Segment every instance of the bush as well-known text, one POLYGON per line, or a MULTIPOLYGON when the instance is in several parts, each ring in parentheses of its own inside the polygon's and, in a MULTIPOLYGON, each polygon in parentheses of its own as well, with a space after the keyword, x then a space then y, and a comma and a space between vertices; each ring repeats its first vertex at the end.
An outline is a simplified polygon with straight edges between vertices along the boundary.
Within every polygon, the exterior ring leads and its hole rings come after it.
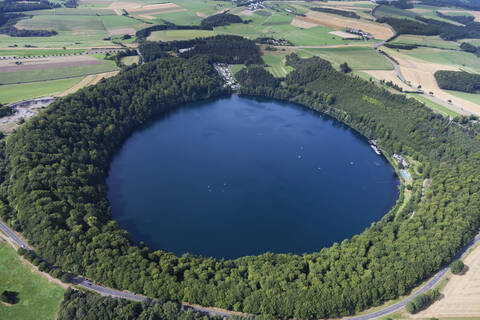
POLYGON ((456 260, 452 262, 450 266, 450 269, 453 274, 459 274, 463 271, 464 267, 464 263, 460 260, 456 260))

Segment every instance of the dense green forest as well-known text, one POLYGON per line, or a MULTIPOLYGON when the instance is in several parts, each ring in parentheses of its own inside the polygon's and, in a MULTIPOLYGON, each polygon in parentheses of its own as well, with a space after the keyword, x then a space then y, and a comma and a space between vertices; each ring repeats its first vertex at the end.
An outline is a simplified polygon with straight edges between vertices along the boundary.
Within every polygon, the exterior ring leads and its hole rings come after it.
POLYGON ((142 320, 220 320, 222 317, 209 316, 181 307, 178 303, 170 302, 147 301, 140 303, 117 298, 103 297, 94 293, 84 292, 68 289, 64 295, 64 300, 60 306, 57 319, 62 320, 131 320, 137 319, 142 320))
POLYGON ((202 20, 200 24, 201 26, 209 28, 212 28, 220 26, 224 26, 229 25, 235 23, 242 23, 243 21, 239 16, 225 12, 226 13, 222 13, 210 16, 202 20))
POLYGON ((435 13, 440 17, 442 18, 451 20, 466 25, 471 23, 474 22, 475 17, 473 16, 467 16, 457 15, 459 16, 447 15, 442 13, 438 11, 435 13))
MULTIPOLYGON (((231 260, 220 260, 186 254, 181 257, 159 250, 153 252, 143 245, 135 246, 127 233, 112 220, 105 179, 111 158, 130 134, 155 115, 188 102, 230 94, 209 62, 217 56, 201 52, 177 57, 164 56, 135 68, 128 68, 117 76, 58 100, 22 126, 8 138, 2 159, 8 163, 0 189, 0 216, 16 229, 22 232, 43 259, 69 272, 86 276, 105 285, 148 295, 163 301, 186 302, 284 318, 293 317, 300 319, 335 317, 352 314, 407 293, 446 263, 474 236, 480 225, 480 143, 477 128, 468 121, 462 126, 433 112, 418 101, 394 94, 367 81, 336 71, 329 62, 318 58, 302 59, 295 55, 287 56, 287 64, 295 68, 282 82, 260 81, 245 82, 240 93, 292 101, 325 113, 344 122, 368 138, 375 139, 386 153, 398 153, 416 160, 418 169, 413 173, 412 198, 403 206, 398 204, 380 220, 360 234, 317 252, 301 255, 268 253, 231 260), (431 186, 422 191, 422 182, 426 177, 432 180, 431 186)), ((251 56, 258 55, 258 48, 250 47, 251 56)), ((223 60, 233 56, 226 50, 223 60)))
POLYGON ((478 57, 480 57, 480 47, 477 47, 469 43, 465 42, 462 42, 460 47, 462 51, 464 51, 469 52, 474 54, 478 57))
POLYGON ((382 17, 376 20, 377 22, 389 24, 396 32, 398 34, 405 34, 424 35, 429 36, 438 35, 443 39, 449 41, 454 41, 459 39, 472 38, 480 38, 480 23, 476 22, 472 22, 465 26, 460 26, 438 20, 425 18, 417 15, 416 20, 403 18, 389 17, 382 17))
POLYGON ((442 71, 437 71, 434 75, 436 80, 439 87, 443 89, 461 91, 465 92, 474 93, 480 90, 480 74, 475 74, 469 73, 462 71, 442 71))
POLYGON ((242 86, 246 86, 255 87, 260 86, 264 87, 267 86, 276 87, 280 83, 280 79, 276 78, 269 72, 264 68, 260 66, 249 66, 248 68, 244 68, 238 72, 235 76, 237 80, 242 86))
POLYGON ((182 57, 189 58, 202 55, 208 57, 209 61, 214 62, 219 62, 233 64, 263 64, 260 51, 254 40, 248 40, 240 36, 228 35, 218 35, 213 37, 179 41, 165 42, 153 42, 145 41, 141 44, 139 49, 147 62, 163 57, 168 57, 170 52, 174 52, 182 57), (182 48, 186 51, 181 52, 182 48))

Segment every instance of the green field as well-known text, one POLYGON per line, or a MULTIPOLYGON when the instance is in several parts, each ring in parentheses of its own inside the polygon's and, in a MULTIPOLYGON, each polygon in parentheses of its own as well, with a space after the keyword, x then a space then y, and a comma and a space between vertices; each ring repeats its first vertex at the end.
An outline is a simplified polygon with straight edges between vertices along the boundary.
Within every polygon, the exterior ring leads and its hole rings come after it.
POLYGON ((386 60, 383 56, 370 47, 343 47, 339 48, 306 49, 301 50, 320 57, 333 63, 333 65, 338 67, 341 63, 347 62, 350 67, 354 70, 392 70, 393 68, 392 64, 386 60))
POLYGON ((0 103, 7 104, 22 100, 30 99, 38 97, 54 95, 62 92, 72 87, 83 79, 80 77, 76 78, 62 79, 58 80, 46 81, 9 85, 0 85, 0 103))
POLYGON ((285 66, 284 64, 285 54, 269 53, 264 53, 263 58, 264 62, 269 66, 266 69, 270 72, 276 77, 285 77, 289 72, 293 70, 293 68, 289 66, 285 66))
POLYGON ((82 54, 88 50, 82 49, 65 49, 67 50, 59 49, 24 49, 18 48, 20 49, 6 50, 0 50, 0 56, 10 56, 23 57, 54 56, 63 55, 82 54))
POLYGON ((157 31, 153 32, 148 38, 149 41, 163 41, 184 40, 191 39, 200 37, 204 37, 213 36, 214 32, 210 30, 166 30, 164 31, 157 31))
POLYGON ((76 33, 97 32, 105 32, 105 28, 100 17, 96 16, 64 15, 38 15, 33 17, 30 19, 25 19, 20 21, 17 25, 27 29, 44 29, 60 31, 75 31, 76 33))
POLYGON ((444 115, 447 115, 453 117, 459 116, 459 114, 454 111, 434 102, 429 99, 426 98, 419 94, 413 93, 412 93, 408 95, 410 95, 419 101, 423 103, 428 107, 433 110, 444 115))
POLYGON ((11 84, 24 83, 71 78, 85 76, 85 75, 103 73, 118 70, 114 62, 106 60, 101 64, 96 64, 71 67, 64 67, 34 70, 0 73, 0 85, 11 84))
POLYGON ((55 8, 57 9, 46 10, 42 10, 30 11, 28 15, 40 16, 38 15, 57 16, 104 16, 109 15, 114 16, 117 14, 112 10, 108 9, 104 9, 98 10, 99 9, 81 8, 55 8))
POLYGON ((243 64, 238 64, 234 65, 230 65, 230 69, 231 71, 234 75, 245 67, 245 65, 243 64))
POLYGON ((475 103, 479 105, 480 105, 480 94, 478 93, 469 93, 457 91, 449 90, 443 90, 445 91, 456 97, 475 103))
POLYGON ((59 34, 51 37, 11 37, 0 33, 0 39, 1 47, 4 48, 15 45, 19 47, 23 47, 26 45, 32 45, 41 48, 56 48, 69 47, 67 48, 105 46, 112 45, 112 42, 103 40, 104 38, 108 37, 108 33, 106 31, 92 32, 86 32, 82 33, 69 31, 60 31, 59 34))
POLYGON ((121 58, 121 60, 120 60, 122 64, 129 66, 134 64, 138 64, 139 62, 139 56, 128 56, 121 58))
POLYGON ((127 27, 132 27, 138 30, 150 26, 137 20, 124 16, 120 16, 116 15, 114 16, 103 16, 102 15, 101 20, 103 24, 106 29, 118 28, 127 27))
POLYGON ((404 54, 416 58, 429 62, 447 65, 455 66, 467 72, 480 73, 480 59, 471 53, 460 51, 445 50, 428 48, 419 48, 411 50, 399 50, 404 54))
POLYGON ((56 312, 63 298, 64 290, 58 285, 49 281, 45 278, 37 273, 32 271, 29 266, 22 263, 17 254, 12 248, 2 241, 0 244, 0 292, 6 290, 18 292, 19 303, 8 307, 0 302, 0 320, 7 320, 19 319, 24 320, 51 320, 55 318, 56 312))
POLYGON ((459 43, 451 41, 446 41, 442 39, 438 36, 430 36, 408 35, 400 35, 394 40, 389 43, 396 44, 414 44, 418 45, 438 48, 451 49, 460 50, 459 43))

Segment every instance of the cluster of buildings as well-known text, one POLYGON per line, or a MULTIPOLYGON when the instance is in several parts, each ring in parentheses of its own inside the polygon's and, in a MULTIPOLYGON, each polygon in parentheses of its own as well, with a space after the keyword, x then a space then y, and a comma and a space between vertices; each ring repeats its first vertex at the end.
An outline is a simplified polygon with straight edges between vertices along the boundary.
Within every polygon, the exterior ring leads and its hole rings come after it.
POLYGON ((403 165, 403 167, 407 168, 409 165, 408 161, 402 156, 397 154, 393 154, 392 157, 394 159, 399 163, 403 165))
POLYGON ((361 36, 364 39, 368 40, 373 39, 373 36, 370 34, 361 30, 362 29, 352 28, 347 27, 346 30, 346 32, 357 35, 361 36))
POLYGON ((232 73, 228 64, 220 63, 214 63, 213 65, 216 70, 219 74, 224 80, 225 82, 225 86, 229 86, 234 90, 236 90, 240 88, 240 86, 236 80, 235 79, 232 73))

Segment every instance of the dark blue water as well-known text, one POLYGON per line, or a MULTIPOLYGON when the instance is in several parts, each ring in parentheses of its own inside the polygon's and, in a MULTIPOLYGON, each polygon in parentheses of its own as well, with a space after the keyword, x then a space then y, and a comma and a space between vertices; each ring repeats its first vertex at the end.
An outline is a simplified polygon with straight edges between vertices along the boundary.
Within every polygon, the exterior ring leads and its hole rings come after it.
POLYGON ((373 222, 378 220, 396 203, 398 180, 392 167, 372 150, 365 139, 338 122, 302 107, 287 103, 231 96, 231 97, 188 105, 153 121, 130 137, 112 161, 107 184, 114 217, 122 227, 130 232, 135 241, 144 241, 151 249, 162 249, 179 255, 187 252, 207 256, 230 258, 263 253, 267 251, 281 253, 306 253, 313 252, 361 232, 373 222))

